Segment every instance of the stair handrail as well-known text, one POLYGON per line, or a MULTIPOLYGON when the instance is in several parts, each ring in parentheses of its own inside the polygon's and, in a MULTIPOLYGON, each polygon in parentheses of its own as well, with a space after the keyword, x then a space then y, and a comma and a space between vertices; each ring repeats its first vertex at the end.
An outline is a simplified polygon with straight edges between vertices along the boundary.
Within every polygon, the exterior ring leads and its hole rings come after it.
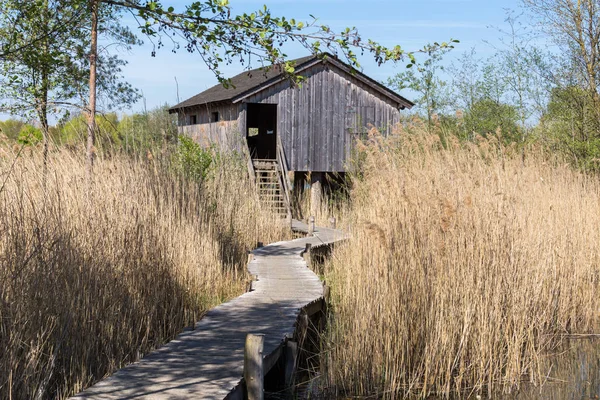
POLYGON ((245 144, 245 148, 247 151, 247 167, 249 175, 251 181, 253 186, 257 185, 256 184, 256 175, 254 167, 254 165, 251 152, 247 142, 247 140, 245 144))
POLYGON ((288 208, 288 216, 291 217, 291 183, 289 179, 289 171, 287 167, 287 162, 280 137, 277 135, 277 158, 279 170, 281 174, 281 180, 283 184, 285 194, 286 204, 288 208))

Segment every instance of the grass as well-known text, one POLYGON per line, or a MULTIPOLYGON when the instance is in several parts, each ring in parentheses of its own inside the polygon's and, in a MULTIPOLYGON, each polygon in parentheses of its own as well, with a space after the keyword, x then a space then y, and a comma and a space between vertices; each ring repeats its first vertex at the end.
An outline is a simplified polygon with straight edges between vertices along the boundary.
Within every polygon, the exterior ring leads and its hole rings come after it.
POLYGON ((0 196, 0 399, 29 399, 66 398, 171 339, 187 326, 193 325, 207 309, 246 290, 247 250, 254 248, 257 241, 268 242, 284 239, 289 234, 283 225, 261 212, 243 167, 224 157, 218 158, 203 184, 191 182, 151 158, 135 161, 119 156, 97 161, 92 189, 87 185, 84 160, 63 149, 51 154, 45 187, 41 175, 41 159, 36 150, 26 149, 11 170, 14 152, 0 148, 0 186, 6 182, 0 196))
POLYGON ((500 392, 515 392, 523 381, 541 384, 548 370, 542 369, 541 356, 556 346, 563 334, 600 331, 600 183, 597 177, 580 173, 538 149, 529 149, 524 160, 520 150, 504 146, 493 137, 487 140, 479 138, 476 144, 461 144, 449 137, 444 147, 437 136, 419 132, 411 134, 401 131, 387 138, 372 136, 359 149, 360 174, 355 174, 348 217, 352 240, 335 248, 331 261, 325 267, 325 278, 332 288, 333 313, 322 357, 324 384, 330 395, 394 398, 403 397, 490 395, 500 392))

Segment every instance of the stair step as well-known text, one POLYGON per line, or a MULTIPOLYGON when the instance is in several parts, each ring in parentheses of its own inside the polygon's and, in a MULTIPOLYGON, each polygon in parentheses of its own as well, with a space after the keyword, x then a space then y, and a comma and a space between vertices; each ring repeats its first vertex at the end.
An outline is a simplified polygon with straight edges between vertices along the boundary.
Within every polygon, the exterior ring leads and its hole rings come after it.
POLYGON ((281 181, 281 174, 277 160, 267 160, 253 159, 252 163, 254 167, 255 179, 258 194, 260 202, 274 214, 284 218, 289 215, 290 209, 286 201, 285 193, 283 192, 284 188, 281 181))
POLYGON ((281 193, 281 190, 278 188, 272 188, 264 187, 266 188, 261 188, 259 189, 259 193, 281 193))
POLYGON ((277 191, 260 191, 259 194, 262 197, 273 197, 284 198, 283 193, 281 193, 277 191))
POLYGON ((255 171, 259 171, 274 170, 278 169, 276 163, 266 163, 260 162, 262 163, 254 163, 254 167, 255 171))

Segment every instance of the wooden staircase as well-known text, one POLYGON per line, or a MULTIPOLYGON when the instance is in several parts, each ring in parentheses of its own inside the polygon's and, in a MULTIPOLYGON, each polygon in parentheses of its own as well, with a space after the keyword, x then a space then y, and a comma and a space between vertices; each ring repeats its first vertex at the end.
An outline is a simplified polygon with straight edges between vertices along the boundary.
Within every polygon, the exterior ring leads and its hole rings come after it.
POLYGON ((286 186, 287 177, 281 169, 278 160, 272 159, 253 159, 252 163, 258 196, 260 201, 263 205, 282 218, 289 218, 291 221, 291 206, 289 198, 289 193, 286 186))

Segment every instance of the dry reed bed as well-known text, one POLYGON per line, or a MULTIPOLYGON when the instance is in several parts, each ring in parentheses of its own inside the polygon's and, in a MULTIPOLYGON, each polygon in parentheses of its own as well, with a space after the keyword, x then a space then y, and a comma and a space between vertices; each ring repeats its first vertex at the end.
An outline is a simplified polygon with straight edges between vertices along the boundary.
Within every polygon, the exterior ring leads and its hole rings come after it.
POLYGON ((334 313, 323 358, 326 386, 336 394, 383 397, 486 394, 516 390, 523 379, 539 384, 548 370, 541 370, 541 356, 558 342, 562 333, 598 332, 600 325, 600 187, 597 176, 585 176, 533 150, 522 162, 520 152, 504 149, 498 141, 480 139, 478 144, 462 145, 452 142, 442 151, 438 137, 419 132, 413 135, 401 132, 387 139, 374 136, 359 150, 363 177, 355 177, 350 216, 352 241, 335 249, 325 277, 332 286, 334 313))
MULTIPOLYGON (((83 161, 64 150, 51 156, 45 195, 42 182, 40 160, 37 154, 25 154, 17 162, 0 196, 0 398, 25 399, 64 398, 171 339, 186 326, 192 325, 208 308, 245 291, 247 251, 259 241, 268 242, 283 239, 287 235, 285 227, 261 213, 243 169, 222 159, 201 187, 175 175, 154 161, 134 161, 119 157, 97 162, 92 190, 88 194, 83 161)), ((7 176, 14 154, 3 153, 0 157, 1 184, 7 176)))

